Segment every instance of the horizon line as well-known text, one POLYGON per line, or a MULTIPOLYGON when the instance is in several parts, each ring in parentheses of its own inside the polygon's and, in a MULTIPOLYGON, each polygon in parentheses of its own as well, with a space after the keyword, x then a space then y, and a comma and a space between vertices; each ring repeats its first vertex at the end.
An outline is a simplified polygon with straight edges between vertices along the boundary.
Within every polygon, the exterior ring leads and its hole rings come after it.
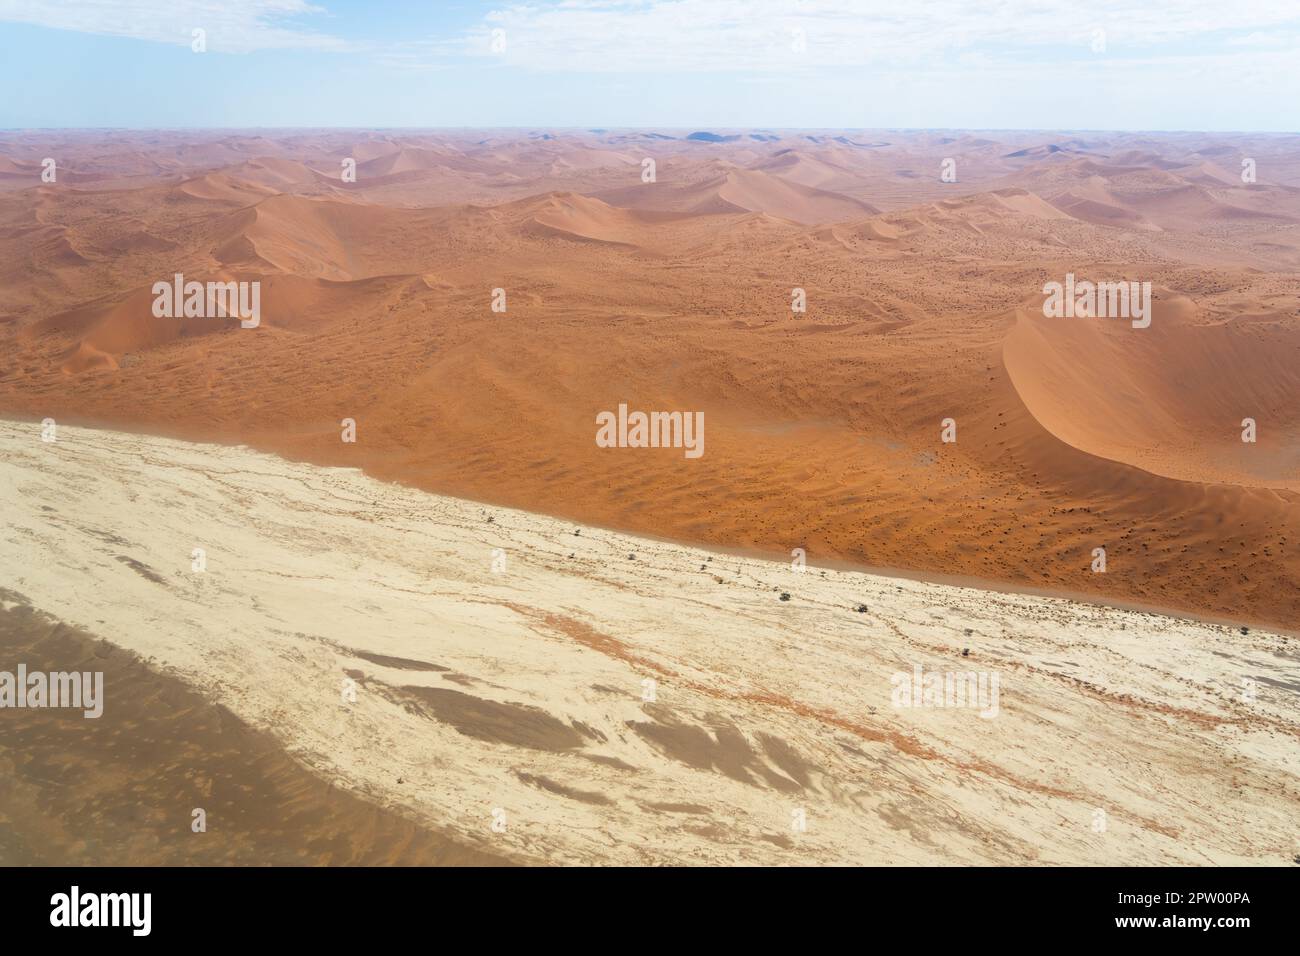
POLYGON ((1140 127, 1126 128, 893 126, 869 127, 839 126, 739 126, 657 124, 629 126, 599 125, 475 125, 443 126, 433 125, 385 126, 343 125, 202 126, 48 126, 0 127, 0 132, 35 132, 58 131, 115 132, 205 131, 222 132, 254 130, 261 131, 348 131, 355 130, 378 131, 571 131, 595 133, 626 131, 673 131, 690 130, 694 132, 737 131, 780 132, 953 132, 1022 133, 1120 133, 1289 135, 1300 135, 1300 130, 1163 128, 1140 127))

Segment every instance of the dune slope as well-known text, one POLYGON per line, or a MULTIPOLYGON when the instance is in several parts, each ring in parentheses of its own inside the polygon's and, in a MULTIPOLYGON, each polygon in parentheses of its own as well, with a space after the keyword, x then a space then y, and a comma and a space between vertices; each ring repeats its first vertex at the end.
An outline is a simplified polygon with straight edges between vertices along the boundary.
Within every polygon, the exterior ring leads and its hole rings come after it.
MULTIPOLYGON (((0 422, 0 488, 9 509, 0 540, 0 576, 27 602, 144 657, 274 739, 313 773, 409 817, 469 850, 550 863, 1285 863, 1295 851, 1300 654, 1288 638, 1056 600, 979 591, 737 557, 642 539, 378 483, 353 470, 319 469, 240 449, 65 427, 47 444, 34 424, 0 422), (909 679, 915 670, 996 675, 1000 692, 977 707, 897 706, 895 674, 909 679)), ((105 712, 132 706, 109 684, 105 712)))

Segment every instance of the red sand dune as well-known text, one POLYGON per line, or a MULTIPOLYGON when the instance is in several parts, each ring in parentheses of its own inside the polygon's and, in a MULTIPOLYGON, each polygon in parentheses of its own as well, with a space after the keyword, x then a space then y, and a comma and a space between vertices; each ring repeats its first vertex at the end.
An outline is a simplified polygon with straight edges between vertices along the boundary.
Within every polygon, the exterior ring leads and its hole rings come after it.
POLYGON ((0 134, 0 176, 35 168, 51 150, 102 181, 8 186, 0 200, 0 414, 122 426, 251 445, 437 490, 662 536, 837 561, 964 576, 1297 628, 1300 603, 1300 138, 1274 137, 1231 143, 1193 134, 766 134, 719 142, 684 141, 685 132, 401 134, 340 131, 263 135, 190 133, 0 134), (1157 301, 1151 328, 1136 331, 1124 320, 1044 319, 1041 287, 1070 273, 1096 280, 1150 280, 1157 301), (706 455, 691 461, 674 449, 600 449, 594 442, 596 413, 619 405, 706 413, 706 455), (174 275, 261 282, 263 323, 152 317, 152 285, 174 275), (1243 185, 1236 173, 1242 154, 1258 158, 1261 182, 1243 185), (344 185, 336 172, 343 158, 357 159, 358 181, 344 185), (340 419, 358 421, 357 444, 339 442, 340 419), (1107 547, 1108 573, 1090 572, 1091 550, 1107 547), (1257 419, 1258 442, 1240 442, 1244 417, 1257 419), (957 444, 939 441, 944 418, 957 420, 957 444), (940 181, 943 159, 956 158, 958 183, 940 181), (807 313, 791 313, 794 288, 806 290, 807 313), (507 312, 491 311, 494 288, 508 292, 507 312), (656 160, 656 182, 641 182, 642 159, 656 160))
POLYGON ((1134 335, 1125 323, 1045 318, 1032 308, 1021 310, 1003 349, 1007 369, 1024 404, 1046 429, 1075 448, 1174 478, 1300 490, 1300 329, 1295 322, 1278 321, 1217 323, 1198 323, 1194 302, 1167 289, 1158 289, 1150 334, 1134 335), (1269 422, 1256 447, 1241 442, 1241 420, 1247 416, 1269 422))

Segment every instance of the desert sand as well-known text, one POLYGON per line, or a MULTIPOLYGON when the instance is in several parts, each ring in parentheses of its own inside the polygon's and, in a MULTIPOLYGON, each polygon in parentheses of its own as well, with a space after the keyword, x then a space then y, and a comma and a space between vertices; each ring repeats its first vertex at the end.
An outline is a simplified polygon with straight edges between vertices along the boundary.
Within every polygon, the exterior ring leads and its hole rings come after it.
POLYGON ((1286 863, 1297 853, 1295 823, 1300 816, 1300 650, 1288 636, 1029 595, 1004 594, 726 554, 405 488, 347 468, 324 468, 246 449, 63 426, 48 443, 38 422, 0 422, 2 669, 32 658, 67 668, 98 657, 108 675, 103 721, 16 711, 27 747, 0 740, 0 763, 19 772, 0 786, 0 812, 54 855, 154 860, 245 861, 266 843, 281 847, 268 861, 466 862, 808 864, 1286 863), (895 707, 891 677, 917 668, 999 676, 996 715, 968 708, 895 707), (208 833, 191 834, 188 814, 200 799, 208 804, 208 833), (87 818, 113 823, 113 836, 84 836, 87 818))
POLYGON ((248 132, 0 132, 0 413, 252 446, 433 491, 640 534, 783 557, 800 546, 817 562, 960 576, 1295 631, 1300 620, 1300 137, 1286 135, 732 130, 268 131, 248 132), (596 448, 593 417, 620 404, 706 413, 709 451, 695 462, 668 451, 596 448), (1069 274, 1153 283, 1153 325, 1043 319, 1041 286, 1069 274), (180 272, 193 279, 260 281, 263 322, 251 331, 224 320, 154 318, 150 287, 180 272), (40 159, 58 158, 58 181, 42 184, 40 159), (342 419, 357 421, 357 443, 339 442, 342 419), (808 313, 791 313, 793 289, 806 290, 808 313), (942 420, 956 420, 957 443, 940 442, 942 420), (1257 421, 1258 442, 1240 441, 1245 417, 1257 421), (1107 573, 1090 569, 1095 547, 1107 549, 1107 573), (507 312, 492 312, 493 289, 506 291, 507 312), (955 161, 956 183, 940 180, 944 159, 955 161), (1256 181, 1242 182, 1242 160, 1253 160, 1256 181), (341 177, 347 159, 356 161, 356 182, 341 177))
POLYGON ((20 595, 0 589, 0 667, 12 673, 20 661, 31 671, 102 672, 115 704, 94 721, 67 710, 13 709, 4 711, 0 750, 0 863, 7 866, 354 865, 501 865, 510 862, 499 855, 471 850, 310 772, 267 730, 254 730, 224 707, 120 647, 76 630, 27 605, 20 595), (197 808, 211 817, 211 828, 195 829, 197 808))

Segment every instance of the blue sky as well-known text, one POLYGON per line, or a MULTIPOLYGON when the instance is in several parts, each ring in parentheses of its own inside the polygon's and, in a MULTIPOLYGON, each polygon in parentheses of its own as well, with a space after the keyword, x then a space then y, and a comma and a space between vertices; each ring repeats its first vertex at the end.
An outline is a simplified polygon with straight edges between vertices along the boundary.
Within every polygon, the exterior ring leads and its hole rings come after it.
POLYGON ((514 0, 510 2, 309 0, 0 0, 0 127, 133 127, 436 126, 970 128, 1300 130, 1300 4, 1292 0, 910 0, 514 0), (192 51, 193 29, 205 30, 206 52, 192 51))

